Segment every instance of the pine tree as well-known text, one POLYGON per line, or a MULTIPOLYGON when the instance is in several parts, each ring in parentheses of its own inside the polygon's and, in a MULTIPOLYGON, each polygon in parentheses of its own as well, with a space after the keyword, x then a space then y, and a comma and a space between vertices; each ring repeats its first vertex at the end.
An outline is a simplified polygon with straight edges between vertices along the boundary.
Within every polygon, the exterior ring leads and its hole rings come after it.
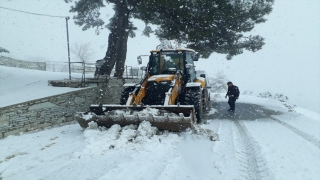
MULTIPOLYGON (((243 34, 252 30, 256 24, 262 23, 267 20, 263 17, 272 11, 272 7, 274 0, 191 0, 180 0, 178 1, 164 0, 159 3, 154 3, 150 1, 143 3, 139 6, 139 13, 134 17, 144 20, 146 24, 154 24, 159 26, 154 33, 160 38, 164 38, 178 41, 199 52, 203 58, 208 58, 213 52, 222 54, 226 54, 229 60, 234 56, 243 53, 244 49, 254 52, 261 49, 264 44, 264 38, 258 35, 255 36, 243 34)), ((148 25, 146 32, 154 32, 148 25)))
MULTIPOLYGON (((116 73, 113 75, 116 77, 122 77, 123 74, 127 51, 127 42, 129 36, 134 37, 135 35, 133 30, 136 30, 132 23, 130 19, 135 11, 135 7, 138 1, 134 0, 105 0, 105 3, 112 3, 115 12, 114 16, 110 20, 110 21, 106 26, 104 20, 100 18, 100 9, 105 7, 104 0, 80 0, 75 2, 75 6, 71 6, 70 12, 78 13, 74 17, 76 25, 82 26, 82 30, 86 30, 90 28, 96 28, 96 33, 99 34, 99 31, 105 27, 109 29, 110 33, 108 39, 108 48, 104 60, 107 62, 101 67, 101 71, 105 72, 105 74, 110 75, 112 70, 115 65, 116 69, 116 73)), ((67 2, 72 2, 72 0, 64 0, 67 2)))
MULTIPOLYGON (((154 33, 161 39, 175 40, 180 44, 185 44, 190 48, 194 49, 200 53, 203 58, 208 58, 213 52, 223 54, 227 54, 227 59, 231 59, 234 56, 243 53, 243 50, 256 51, 261 49, 264 44, 264 38, 260 36, 244 35, 252 30, 256 24, 262 23, 267 20, 263 17, 272 11, 272 6, 275 0, 178 0, 180 1, 166 0, 157 1, 151 0, 80 0, 75 2, 75 6, 71 6, 71 12, 77 13, 74 17, 76 25, 82 26, 83 31, 92 28, 96 28, 96 34, 105 27, 110 30, 108 41, 108 47, 105 58, 107 63, 101 69, 109 74, 114 66, 116 66, 115 77, 122 77, 126 58, 128 36, 135 37, 134 30, 137 29, 130 20, 136 18, 144 21, 146 26, 143 32, 147 37, 150 33, 154 33), (106 26, 104 20, 100 18, 100 9, 105 7, 105 3, 112 3, 115 13, 106 26), (157 29, 153 30, 148 24, 157 25, 157 29)), ((64 0, 70 2, 73 0, 64 0)))

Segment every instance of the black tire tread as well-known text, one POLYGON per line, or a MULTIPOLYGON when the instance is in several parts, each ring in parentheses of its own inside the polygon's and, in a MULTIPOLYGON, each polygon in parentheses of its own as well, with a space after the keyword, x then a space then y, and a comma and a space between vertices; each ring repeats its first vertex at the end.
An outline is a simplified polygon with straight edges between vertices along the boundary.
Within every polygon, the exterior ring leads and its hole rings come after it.
POLYGON ((197 123, 201 123, 201 119, 202 109, 201 111, 202 105, 201 106, 202 100, 202 91, 200 87, 198 88, 192 87, 194 88, 189 88, 186 90, 185 97, 185 104, 188 105, 194 105, 195 111, 196 113, 197 123))
POLYGON ((120 105, 126 105, 127 101, 129 97, 129 93, 133 91, 135 88, 136 87, 128 87, 124 88, 121 94, 120 101, 120 105))

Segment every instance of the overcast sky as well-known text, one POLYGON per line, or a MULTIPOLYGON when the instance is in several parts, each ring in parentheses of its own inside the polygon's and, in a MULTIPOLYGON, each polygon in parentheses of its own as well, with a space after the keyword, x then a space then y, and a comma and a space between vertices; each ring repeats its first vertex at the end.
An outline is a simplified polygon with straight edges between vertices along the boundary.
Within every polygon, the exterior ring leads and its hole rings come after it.
MULTIPOLYGON (((273 12, 267 17, 268 21, 266 23, 258 25, 251 33, 260 35, 266 38, 266 44, 263 49, 255 53, 247 52, 241 55, 234 57, 232 61, 227 61, 224 55, 212 54, 209 59, 202 59, 196 64, 198 68, 207 70, 209 74, 213 75, 218 71, 224 71, 228 78, 238 85, 241 91, 247 90, 252 91, 256 94, 261 92, 268 91, 275 93, 283 93, 289 96, 292 102, 300 106, 320 112, 320 16, 320 0, 276 0, 273 12)), ((0 9, 0 46, 10 50, 10 54, 1 54, 23 60, 50 61, 54 61, 67 62, 67 57, 65 19, 44 17, 31 15, 0 9)), ((0 6, 27 11, 55 15, 74 16, 68 12, 70 4, 66 4, 63 0, 56 1, 37 0, 0 0, 0 6)), ((96 52, 95 57, 91 58, 94 60, 103 58, 107 47, 108 30, 103 30, 99 36, 95 35, 93 30, 89 30, 84 32, 70 20, 69 23, 69 31, 71 44, 76 41, 91 42, 96 52)), ((127 64, 132 65, 136 65, 136 55, 147 54, 153 49, 160 43, 154 36, 148 37, 141 36, 141 31, 145 25, 142 22, 135 20, 135 25, 141 30, 136 32, 137 37, 133 39, 129 39, 128 45, 127 64)), ((107 21, 113 14, 112 8, 108 7, 103 10, 103 16, 107 21)), ((77 60, 72 57, 72 60, 77 60)))

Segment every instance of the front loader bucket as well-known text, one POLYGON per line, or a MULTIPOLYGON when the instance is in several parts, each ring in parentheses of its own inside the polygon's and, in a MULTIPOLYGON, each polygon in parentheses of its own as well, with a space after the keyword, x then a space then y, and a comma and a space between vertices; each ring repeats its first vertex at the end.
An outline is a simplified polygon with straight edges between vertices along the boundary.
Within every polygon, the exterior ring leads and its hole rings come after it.
POLYGON ((178 106, 177 105, 171 106, 145 106, 143 107, 139 106, 133 107, 135 106, 109 105, 92 105, 90 108, 90 112, 84 113, 78 113, 74 118, 79 122, 80 126, 84 128, 88 127, 88 123, 92 121, 96 122, 99 126, 103 126, 108 128, 115 124, 119 124, 120 126, 135 125, 139 125, 143 121, 149 121, 152 126, 156 127, 160 130, 166 130, 178 132, 192 127, 196 122, 195 111, 193 106, 182 105, 178 106))

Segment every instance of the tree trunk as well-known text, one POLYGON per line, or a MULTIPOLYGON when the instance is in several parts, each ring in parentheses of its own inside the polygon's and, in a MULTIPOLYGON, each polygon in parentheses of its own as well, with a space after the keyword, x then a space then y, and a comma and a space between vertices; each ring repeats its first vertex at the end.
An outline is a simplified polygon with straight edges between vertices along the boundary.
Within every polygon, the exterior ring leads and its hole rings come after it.
POLYGON ((122 52, 118 54, 118 58, 117 59, 115 68, 116 72, 114 75, 114 77, 123 77, 124 69, 125 69, 125 65, 127 50, 128 33, 129 32, 126 32, 123 39, 122 40, 120 44, 119 51, 120 52, 122 52))
POLYGON ((122 78, 123 74, 127 51, 127 44, 129 33, 128 34, 129 20, 129 11, 127 7, 127 3, 126 0, 124 0, 116 4, 115 11, 116 11, 111 23, 111 31, 109 35, 108 43, 108 47, 105 58, 105 64, 101 67, 100 74, 105 74, 110 75, 114 66, 116 65, 116 71, 114 75, 114 77, 122 78))
POLYGON ((106 54, 106 56, 104 58, 105 62, 100 69, 100 73, 101 75, 105 74, 110 76, 110 75, 115 64, 117 53, 117 43, 119 38, 118 38, 116 33, 110 32, 108 39, 108 48, 106 54))

